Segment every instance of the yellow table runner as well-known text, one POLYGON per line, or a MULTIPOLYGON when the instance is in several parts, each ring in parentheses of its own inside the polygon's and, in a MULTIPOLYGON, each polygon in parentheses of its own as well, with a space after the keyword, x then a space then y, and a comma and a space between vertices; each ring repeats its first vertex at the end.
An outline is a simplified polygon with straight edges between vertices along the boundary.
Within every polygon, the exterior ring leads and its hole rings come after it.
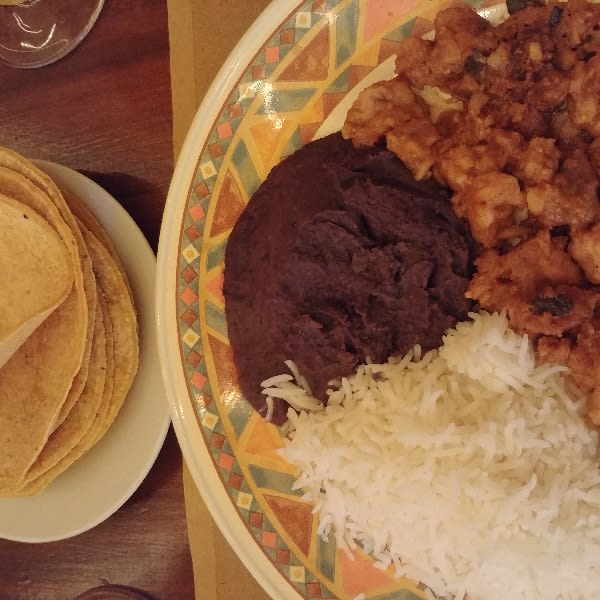
MULTIPOLYGON (((255 19, 268 4, 268 0, 168 0, 173 111, 173 133, 174 153, 177 157, 196 111, 213 79, 235 45, 255 19)), ((184 465, 184 486, 189 540, 193 563, 197 600, 269 600, 268 596, 248 572, 217 528, 198 492, 189 471, 184 465)))

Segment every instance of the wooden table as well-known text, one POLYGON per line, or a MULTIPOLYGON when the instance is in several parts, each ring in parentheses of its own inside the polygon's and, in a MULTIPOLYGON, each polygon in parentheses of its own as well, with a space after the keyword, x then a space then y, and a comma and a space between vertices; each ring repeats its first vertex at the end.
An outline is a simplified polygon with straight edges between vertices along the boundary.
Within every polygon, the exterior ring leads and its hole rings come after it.
MULTIPOLYGON (((131 214, 156 250, 163 207, 173 169, 172 126, 168 25, 166 0, 107 0, 98 21, 84 42, 71 54, 56 63, 39 69, 23 71, 0 66, 0 143, 33 158, 49 159, 84 172, 117 198, 131 214)), ((186 600, 194 598, 192 567, 188 544, 182 483, 182 459, 172 429, 156 464, 138 491, 116 514, 92 530, 68 540, 43 544, 27 544, 0 540, 0 600, 70 600, 87 589, 107 582, 143 588, 158 600, 186 600)))

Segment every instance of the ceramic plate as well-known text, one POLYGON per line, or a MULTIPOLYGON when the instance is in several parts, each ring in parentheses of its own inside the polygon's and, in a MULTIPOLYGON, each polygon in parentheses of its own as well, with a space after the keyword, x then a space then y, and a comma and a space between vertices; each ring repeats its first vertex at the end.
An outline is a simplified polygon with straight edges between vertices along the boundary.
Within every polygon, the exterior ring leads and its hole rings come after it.
MULTIPOLYGON (((353 598, 362 593, 377 600, 415 600, 423 597, 423 584, 396 579, 373 566, 371 559, 358 553, 352 558, 337 550, 331 535, 328 543, 316 535, 316 520, 311 507, 290 489, 295 478, 293 469, 275 454, 282 444, 279 430, 255 414, 239 391, 228 338, 222 293, 223 257, 228 235, 248 200, 274 164, 311 140, 341 128, 349 105, 365 85, 394 75, 394 50, 404 37, 431 34, 435 12, 448 3, 436 0, 325 0, 304 2, 280 1, 273 3, 247 33, 223 67, 193 121, 176 168, 165 211, 159 251, 157 298, 161 360, 175 427, 183 453, 206 504, 229 542, 266 591, 278 600, 353 598)), ((497 3, 479 7, 489 16, 501 13, 497 3)))
POLYGON ((118 202, 94 182, 77 172, 62 166, 44 161, 36 161, 37 165, 54 179, 59 186, 69 189, 87 205, 103 225, 111 237, 127 271, 138 313, 140 329, 140 360, 139 369, 126 401, 116 420, 101 441, 55 480, 38 496, 10 499, 0 499, 0 537, 23 542, 46 542, 67 538, 88 530, 112 515, 136 490, 151 468, 162 445, 170 423, 170 415, 164 392, 156 344, 156 326, 154 318, 154 290, 156 263, 154 253, 136 224, 118 202))

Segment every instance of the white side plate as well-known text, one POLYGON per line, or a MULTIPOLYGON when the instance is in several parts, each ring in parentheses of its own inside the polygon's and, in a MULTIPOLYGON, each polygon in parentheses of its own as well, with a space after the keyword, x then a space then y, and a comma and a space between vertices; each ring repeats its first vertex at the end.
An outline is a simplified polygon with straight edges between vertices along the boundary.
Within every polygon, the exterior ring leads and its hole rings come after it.
POLYGON ((63 166, 45 161, 35 161, 58 185, 71 191, 87 205, 108 232, 122 260, 128 275, 138 313, 140 332, 140 358, 139 369, 126 401, 116 420, 102 440, 85 455, 59 476, 40 495, 11 499, 0 499, 0 537, 23 542, 50 542, 74 536, 90 529, 108 518, 124 504, 141 484, 155 461, 164 441, 170 422, 170 414, 164 391, 157 350, 154 293, 156 262, 153 251, 134 221, 117 201, 93 181, 79 173, 63 166))

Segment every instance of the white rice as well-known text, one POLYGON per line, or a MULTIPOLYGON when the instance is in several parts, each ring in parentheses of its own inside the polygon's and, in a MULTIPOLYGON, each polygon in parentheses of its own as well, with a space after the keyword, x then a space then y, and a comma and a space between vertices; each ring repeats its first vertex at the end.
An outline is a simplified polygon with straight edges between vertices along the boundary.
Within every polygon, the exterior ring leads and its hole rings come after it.
POLYGON ((270 381, 269 395, 275 397, 281 385, 287 401, 294 386, 300 399, 295 405, 309 404, 312 411, 288 412, 293 432, 280 454, 300 470, 294 488, 303 490, 303 498, 313 503, 319 518, 319 531, 324 537, 333 534, 339 547, 349 551, 360 545, 382 569, 391 565, 397 573, 425 583, 440 595, 454 594, 460 600, 466 592, 472 600, 543 600, 600 598, 600 476, 597 433, 585 425, 585 398, 562 377, 563 368, 552 365, 536 366, 529 342, 509 329, 505 315, 474 314, 472 322, 462 323, 446 335, 442 348, 415 360, 415 352, 383 365, 364 365, 332 391, 328 407, 314 410, 319 403, 293 381, 270 381))

